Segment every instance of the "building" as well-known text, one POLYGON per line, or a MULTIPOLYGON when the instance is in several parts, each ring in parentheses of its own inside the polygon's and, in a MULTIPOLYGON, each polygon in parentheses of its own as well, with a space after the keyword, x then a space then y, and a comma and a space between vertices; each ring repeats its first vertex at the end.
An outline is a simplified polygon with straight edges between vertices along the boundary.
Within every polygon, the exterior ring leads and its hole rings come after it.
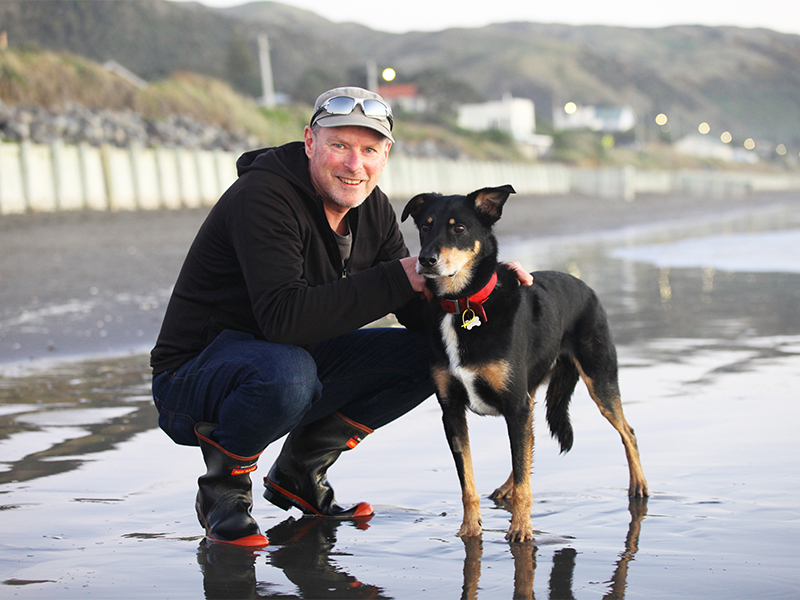
POLYGON ((471 104, 466 104, 458 106, 458 126, 466 130, 477 131, 498 130, 510 134, 515 141, 528 141, 535 133, 535 111, 534 104, 530 99, 516 98, 506 95, 502 100, 471 104))
POLYGON ((425 113, 428 109, 428 103, 427 99, 419 94, 417 86, 412 84, 383 84, 378 86, 377 93, 381 96, 396 110, 401 110, 408 113, 425 113))
POLYGON ((546 153, 552 145, 552 140, 550 136, 537 135, 535 123, 535 109, 533 101, 523 98, 514 98, 510 95, 505 95, 502 100, 471 104, 466 104, 458 106, 458 127, 473 131, 479 131, 498 130, 509 134, 512 138, 528 156, 533 157, 540 156, 546 153))
POLYGON ((628 105, 616 106, 598 105, 580 106, 569 102, 564 108, 554 110, 553 123, 555 130, 565 130, 586 129, 601 132, 627 132, 634 128, 637 122, 636 115, 632 107, 628 105))
POLYGON ((677 141, 673 146, 676 152, 683 154, 701 158, 709 158, 729 162, 738 162, 755 163, 759 161, 758 155, 754 152, 722 142, 717 138, 706 135, 693 134, 685 137, 677 141))

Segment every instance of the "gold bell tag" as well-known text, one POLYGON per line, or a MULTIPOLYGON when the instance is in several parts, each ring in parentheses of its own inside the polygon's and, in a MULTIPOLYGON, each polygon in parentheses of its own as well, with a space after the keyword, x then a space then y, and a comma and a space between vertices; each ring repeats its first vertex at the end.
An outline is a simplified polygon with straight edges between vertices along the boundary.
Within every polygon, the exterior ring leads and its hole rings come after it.
POLYGON ((462 328, 469 330, 482 324, 479 317, 475 313, 472 309, 468 308, 462 313, 462 328))

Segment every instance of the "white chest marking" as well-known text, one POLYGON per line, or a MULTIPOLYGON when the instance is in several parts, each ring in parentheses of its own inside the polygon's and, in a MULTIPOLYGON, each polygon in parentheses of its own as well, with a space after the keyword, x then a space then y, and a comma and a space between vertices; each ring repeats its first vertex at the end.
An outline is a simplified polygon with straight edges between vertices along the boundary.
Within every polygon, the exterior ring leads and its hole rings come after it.
POLYGON ((500 416, 499 412, 482 399, 475 388, 475 381, 476 375, 475 371, 461 365, 458 340, 456 328, 461 327, 460 316, 456 314, 446 314, 440 324, 440 330, 446 353, 449 360, 449 372, 464 385, 468 395, 470 409, 477 414, 484 415, 500 416))

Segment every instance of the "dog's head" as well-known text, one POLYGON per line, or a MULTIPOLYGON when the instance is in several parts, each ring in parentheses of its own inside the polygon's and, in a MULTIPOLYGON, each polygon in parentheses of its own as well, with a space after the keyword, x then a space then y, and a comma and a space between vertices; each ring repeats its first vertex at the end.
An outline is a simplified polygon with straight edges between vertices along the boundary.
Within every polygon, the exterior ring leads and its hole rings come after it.
POLYGON ((461 293, 471 285, 477 264, 488 259, 492 263, 486 267, 493 272, 497 254, 496 241, 492 233, 492 227, 501 216, 504 203, 515 190, 509 184, 498 187, 484 188, 473 192, 466 196, 460 195, 445 196, 433 193, 420 194, 411 199, 404 209, 401 220, 412 217, 419 231, 421 247, 417 265, 417 272, 426 277, 434 286, 434 291, 441 296, 454 296, 461 293))

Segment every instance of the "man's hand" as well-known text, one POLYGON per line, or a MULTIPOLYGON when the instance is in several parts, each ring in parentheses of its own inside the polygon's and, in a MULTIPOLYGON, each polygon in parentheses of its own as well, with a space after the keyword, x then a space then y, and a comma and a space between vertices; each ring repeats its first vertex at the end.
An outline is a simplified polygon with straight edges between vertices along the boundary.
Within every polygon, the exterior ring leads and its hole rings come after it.
POLYGON ((415 291, 423 293, 429 301, 433 296, 427 287, 425 278, 416 272, 417 257, 408 257, 400 259, 400 261, 412 287, 415 291))
POLYGON ((518 261, 511 261, 502 263, 513 271, 517 276, 520 285, 527 286, 532 285, 534 279, 532 275, 526 271, 518 261))

